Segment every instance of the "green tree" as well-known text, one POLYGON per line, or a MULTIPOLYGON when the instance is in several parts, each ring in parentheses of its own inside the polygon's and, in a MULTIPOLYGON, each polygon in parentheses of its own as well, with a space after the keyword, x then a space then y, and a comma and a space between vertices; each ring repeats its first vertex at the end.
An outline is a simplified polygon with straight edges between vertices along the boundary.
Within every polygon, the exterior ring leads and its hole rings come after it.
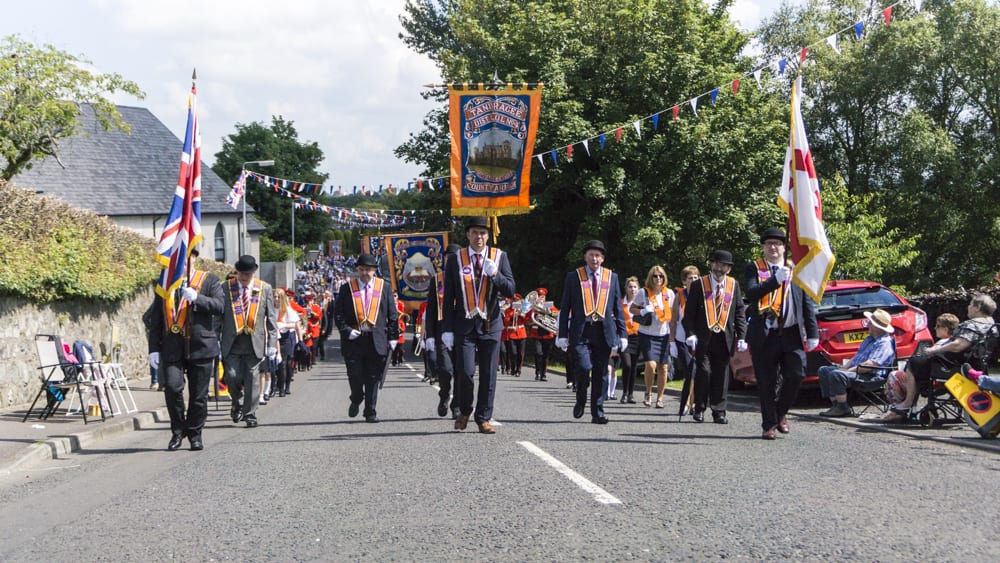
MULTIPOLYGON (((557 155, 562 164, 544 170, 534 161, 532 173, 532 214, 502 218, 501 246, 510 250, 515 273, 522 288, 542 284, 559 289, 566 268, 578 264, 584 240, 601 238, 609 247, 609 265, 626 274, 644 274, 653 263, 665 264, 674 275, 687 263, 703 264, 714 247, 728 248, 748 259, 761 228, 782 222, 775 202, 787 132, 787 101, 747 80, 733 96, 728 85, 753 65, 742 53, 749 39, 733 25, 726 12, 730 2, 720 2, 712 10, 698 0, 645 0, 530 2, 507 0, 409 1, 402 19, 406 44, 436 61, 446 82, 483 81, 498 68, 502 82, 545 82, 536 149, 544 151, 622 127, 621 143, 610 133, 603 149, 595 138, 589 141, 590 155, 578 144, 570 163, 564 150, 557 155), (724 87, 714 106, 702 95, 696 117, 687 100, 716 87, 724 87), (679 103, 681 119, 672 122, 670 110, 660 114, 656 130, 646 117, 679 103), (638 139, 630 123, 642 119, 642 138, 638 139)), ((424 130, 397 149, 397 155, 425 166, 427 174, 446 174, 448 149, 446 113, 437 109, 427 116, 424 130)), ((444 101, 444 91, 427 93, 444 101)))
POLYGON ((123 120, 110 97, 121 91, 142 100, 144 94, 135 83, 124 79, 121 75, 95 73, 85 67, 89 61, 56 49, 50 45, 37 47, 14 36, 8 36, 0 40, 0 167, 0 179, 9 180, 20 172, 31 168, 33 160, 48 156, 58 158, 59 141, 80 133, 79 106, 83 102, 92 106, 100 123, 106 130, 118 129, 129 133, 131 127, 123 120))
MULTIPOLYGON (((329 175, 316 171, 324 156, 317 143, 300 141, 293 122, 284 120, 281 116, 273 116, 269 127, 259 122, 235 125, 236 132, 224 138, 222 149, 216 154, 213 169, 219 176, 232 183, 238 178, 244 162, 260 160, 275 160, 275 166, 256 170, 268 176, 322 185, 329 175)), ((247 182, 247 203, 255 208, 255 215, 267 228, 267 233, 271 240, 291 244, 292 200, 251 180, 247 182)), ((328 239, 332 223, 329 215, 321 211, 297 209, 295 213, 295 245, 315 245, 328 239)), ((316 194, 302 194, 307 198, 322 204, 330 204, 329 196, 316 194)))
POLYGON ((872 209, 887 213, 882 235, 894 234, 885 243, 917 240, 916 254, 906 266, 873 273, 872 278, 921 290, 958 285, 973 286, 990 282, 1000 266, 1000 200, 997 187, 998 125, 1000 113, 1000 7, 982 0, 925 1, 923 14, 916 14, 908 4, 896 5, 892 25, 885 27, 878 12, 872 13, 868 2, 857 0, 823 0, 784 9, 764 24, 760 34, 768 56, 792 52, 803 45, 818 43, 847 22, 864 21, 866 30, 862 42, 841 34, 840 54, 824 47, 811 51, 805 73, 806 119, 818 174, 825 185, 838 174, 844 178, 850 196, 871 196, 872 209))

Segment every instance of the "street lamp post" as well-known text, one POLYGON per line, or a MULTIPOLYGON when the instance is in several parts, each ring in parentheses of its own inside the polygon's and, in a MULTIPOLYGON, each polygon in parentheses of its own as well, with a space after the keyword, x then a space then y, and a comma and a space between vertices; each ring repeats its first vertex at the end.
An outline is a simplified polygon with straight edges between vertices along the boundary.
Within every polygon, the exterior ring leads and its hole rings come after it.
POLYGON ((292 253, 293 267, 296 263, 295 256, 295 214, 296 204, 294 198, 292 199, 291 214, 291 239, 292 253))
POLYGON ((241 176, 244 181, 244 190, 242 201, 242 209, 243 219, 241 239, 241 248, 240 255, 246 254, 248 250, 247 231, 247 221, 246 206, 247 192, 245 184, 246 176, 246 169, 248 165, 255 165, 263 167, 269 167, 274 165, 275 160, 259 160, 253 161, 243 162, 241 176))

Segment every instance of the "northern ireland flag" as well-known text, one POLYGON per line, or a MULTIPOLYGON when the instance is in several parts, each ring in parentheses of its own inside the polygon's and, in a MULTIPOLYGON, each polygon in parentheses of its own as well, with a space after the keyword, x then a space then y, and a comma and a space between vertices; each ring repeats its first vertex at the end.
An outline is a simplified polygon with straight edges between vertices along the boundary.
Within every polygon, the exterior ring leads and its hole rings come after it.
POLYGON ((790 138, 784 164, 783 177, 777 204, 788 214, 789 247, 794 264, 793 281, 799 286, 816 302, 820 303, 835 262, 835 257, 830 247, 823 222, 820 189, 809 147, 801 111, 800 97, 801 89, 801 76, 793 84, 792 98, 790 138))

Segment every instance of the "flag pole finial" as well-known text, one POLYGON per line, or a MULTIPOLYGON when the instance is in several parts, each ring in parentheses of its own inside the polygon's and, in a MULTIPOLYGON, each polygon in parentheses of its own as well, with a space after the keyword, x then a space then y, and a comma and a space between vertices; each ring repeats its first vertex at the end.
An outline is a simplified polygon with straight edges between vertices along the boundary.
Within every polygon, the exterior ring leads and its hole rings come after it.
POLYGON ((197 68, 193 68, 192 73, 192 87, 196 86, 195 85, 195 81, 197 80, 196 69, 197 68))

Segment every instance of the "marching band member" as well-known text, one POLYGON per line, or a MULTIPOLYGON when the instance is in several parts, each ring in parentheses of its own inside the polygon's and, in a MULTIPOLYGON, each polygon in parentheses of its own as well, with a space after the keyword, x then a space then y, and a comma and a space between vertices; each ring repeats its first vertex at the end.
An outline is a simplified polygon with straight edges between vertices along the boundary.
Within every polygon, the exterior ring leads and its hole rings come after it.
MULTIPOLYGON (((547 381, 546 373, 553 343, 557 335, 541 326, 533 320, 542 314, 535 307, 544 306, 548 292, 543 286, 535 290, 536 299, 535 306, 530 310, 525 318, 530 325, 528 332, 528 338, 533 351, 534 358, 535 380, 547 381)), ((548 311, 552 317, 558 316, 558 309, 550 305, 548 311)))
POLYGON ((506 336, 506 348, 508 364, 511 376, 520 377, 525 353, 525 344, 527 336, 523 306, 524 302, 521 294, 514 294, 512 305, 504 312, 504 332, 506 336))

